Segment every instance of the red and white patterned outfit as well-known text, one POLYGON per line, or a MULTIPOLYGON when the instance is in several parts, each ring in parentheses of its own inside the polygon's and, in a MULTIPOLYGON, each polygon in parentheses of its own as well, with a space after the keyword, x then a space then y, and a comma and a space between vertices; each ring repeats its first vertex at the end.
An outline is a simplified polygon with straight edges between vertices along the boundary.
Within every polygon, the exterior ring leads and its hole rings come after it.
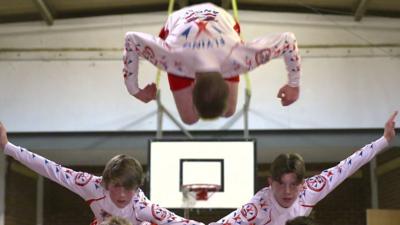
POLYGON ((137 190, 130 203, 125 208, 119 208, 113 203, 107 190, 100 185, 102 178, 88 173, 75 171, 57 164, 41 156, 31 152, 21 147, 8 143, 5 148, 4 153, 12 157, 39 174, 63 186, 83 198, 89 205, 95 217, 95 221, 93 221, 93 225, 99 224, 110 216, 118 216, 126 219, 134 225, 138 225, 145 222, 151 222, 152 224, 167 225, 205 225, 196 221, 184 219, 148 200, 141 189, 137 190))
POLYGON ((347 178, 372 159, 389 145, 387 141, 383 136, 381 138, 367 145, 344 160, 334 167, 325 170, 320 174, 306 179, 303 188, 298 197, 292 206, 288 208, 281 207, 274 198, 270 187, 263 188, 252 197, 249 202, 218 221, 217 223, 213 223, 213 225, 221 224, 226 225, 284 225, 287 220, 292 219, 298 216, 308 216, 311 212, 314 206, 328 194, 332 191, 347 178))
POLYGON ((283 56, 288 74, 290 86, 299 86, 300 72, 300 59, 295 36, 290 32, 268 35, 249 42, 242 41, 238 33, 240 29, 239 24, 225 10, 210 3, 205 3, 187 7, 177 11, 170 15, 159 37, 139 32, 128 32, 125 39, 124 62, 124 73, 125 83, 130 94, 134 95, 139 91, 138 82, 138 65, 139 57, 143 57, 159 68, 177 76, 194 79, 196 72, 220 72, 224 78, 231 78, 256 68, 274 58, 283 56))

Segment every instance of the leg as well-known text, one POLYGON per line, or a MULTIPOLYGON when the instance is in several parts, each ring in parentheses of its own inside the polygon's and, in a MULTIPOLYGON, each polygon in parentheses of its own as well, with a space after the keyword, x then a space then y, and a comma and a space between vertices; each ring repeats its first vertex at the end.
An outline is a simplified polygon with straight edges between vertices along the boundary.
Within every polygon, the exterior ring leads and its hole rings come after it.
POLYGON ((229 117, 233 115, 235 113, 236 109, 238 92, 238 86, 239 82, 226 81, 226 82, 228 85, 229 89, 229 93, 227 101, 227 107, 226 111, 223 116, 224 117, 229 117))
POLYGON ((199 119, 198 115, 193 104, 192 98, 193 84, 187 87, 176 91, 172 91, 174 97, 175 103, 179 113, 182 120, 185 124, 192 124, 196 123, 199 119))

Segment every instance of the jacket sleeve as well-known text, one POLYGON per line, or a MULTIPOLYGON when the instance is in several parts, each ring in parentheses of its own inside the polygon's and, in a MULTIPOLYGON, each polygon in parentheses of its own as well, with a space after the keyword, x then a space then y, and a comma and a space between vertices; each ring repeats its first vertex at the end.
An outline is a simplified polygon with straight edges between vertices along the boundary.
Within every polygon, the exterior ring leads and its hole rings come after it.
POLYGON ((300 197, 304 202, 304 204, 312 207, 321 200, 328 194, 332 191, 347 178, 351 176, 354 173, 361 167, 366 164, 371 160, 379 153, 385 149, 388 145, 387 141, 383 136, 381 138, 365 146, 351 155, 347 158, 343 160, 336 166, 325 170, 320 174, 306 179, 304 187, 305 189, 301 192, 300 197))
POLYGON ((135 95, 139 90, 138 81, 138 72, 139 56, 135 44, 136 46, 135 40, 130 36, 134 35, 131 33, 127 33, 125 37, 125 46, 123 55, 123 59, 124 65, 123 74, 126 86, 128 91, 131 95, 135 95))
POLYGON ((290 32, 285 32, 283 33, 273 34, 256 39, 246 44, 247 46, 256 50, 255 61, 256 66, 267 63, 269 60, 281 57, 283 57, 286 67, 288 74, 288 84, 293 87, 299 86, 300 80, 300 71, 301 61, 298 50, 296 38, 294 34, 290 32))
POLYGON ((139 61, 139 57, 144 58, 155 66, 166 71, 167 67, 166 63, 167 59, 167 55, 171 54, 169 47, 164 40, 158 37, 149 34, 138 32, 127 32, 125 38, 125 46, 123 55, 123 59, 124 65, 123 74, 126 86, 128 91, 131 95, 135 95, 139 90, 138 77, 139 61))
POLYGON ((96 197, 96 192, 101 192, 100 181, 102 180, 98 177, 96 177, 91 174, 83 172, 78 172, 62 166, 41 156, 31 152, 24 148, 16 146, 8 142, 4 152, 32 170, 41 175, 63 186, 73 192, 77 194, 86 200, 96 197))
POLYGON ((270 193, 268 188, 263 188, 265 189, 260 190, 256 195, 251 198, 249 202, 245 204, 240 208, 237 209, 215 223, 211 223, 211 225, 263 225, 271 222, 271 211, 269 207, 270 204, 267 204, 265 196, 270 193))
POLYGON ((193 220, 189 220, 182 217, 178 216, 172 212, 164 208, 163 208, 147 199, 143 192, 139 189, 137 195, 136 193, 134 201, 136 202, 134 208, 135 208, 136 216, 139 221, 145 221, 153 223, 151 224, 164 225, 204 225, 204 224, 193 220))

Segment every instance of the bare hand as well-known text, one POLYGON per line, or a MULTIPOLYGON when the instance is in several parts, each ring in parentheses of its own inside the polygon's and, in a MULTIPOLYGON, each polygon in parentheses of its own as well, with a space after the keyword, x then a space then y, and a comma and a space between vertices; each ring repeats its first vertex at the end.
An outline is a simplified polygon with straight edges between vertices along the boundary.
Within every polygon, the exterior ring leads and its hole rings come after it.
POLYGON ((145 103, 147 103, 150 101, 155 99, 156 97, 157 89, 155 83, 153 83, 146 86, 146 87, 142 89, 134 95, 135 97, 145 103))
POLYGON ((395 111, 390 117, 386 123, 385 126, 384 132, 384 136, 389 143, 395 136, 395 120, 398 113, 398 111, 395 111))
POLYGON ((7 133, 6 129, 2 123, 0 121, 0 146, 3 151, 4 151, 5 147, 8 142, 7 133))
POLYGON ((298 99, 299 95, 299 87, 292 87, 286 84, 280 89, 277 95, 277 97, 281 99, 281 102, 282 106, 287 106, 293 103, 298 99))

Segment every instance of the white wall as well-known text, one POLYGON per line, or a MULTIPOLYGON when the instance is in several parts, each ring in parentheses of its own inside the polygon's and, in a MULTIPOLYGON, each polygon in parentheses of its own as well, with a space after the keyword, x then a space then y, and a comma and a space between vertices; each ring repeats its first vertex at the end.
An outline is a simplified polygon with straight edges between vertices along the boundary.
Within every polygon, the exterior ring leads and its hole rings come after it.
MULTIPOLYGON (((127 93, 123 84, 121 55, 125 31, 133 30, 157 34, 165 19, 165 13, 155 13, 150 15, 143 14, 62 20, 57 20, 53 26, 49 27, 39 23, 20 23, 0 25, 0 118, 6 125, 9 131, 60 131, 156 130, 156 103, 142 104, 127 93)), ((268 64, 250 73, 252 84, 252 97, 249 128, 254 129, 373 128, 381 127, 391 111, 400 108, 399 92, 400 19, 374 18, 366 18, 360 23, 353 22, 353 17, 300 14, 267 13, 242 11, 240 15, 242 31, 246 40, 271 32, 291 31, 295 33, 301 48, 303 72, 300 100, 290 107, 281 107, 275 96, 278 90, 287 80, 283 60, 274 60, 268 64), (372 44, 376 47, 367 47, 372 44)), ((163 102, 172 113, 177 116, 177 112, 168 86, 166 76, 162 76, 163 102)), ((143 60, 140 70, 142 84, 154 81, 156 69, 143 60)), ((213 122, 201 122, 188 128, 193 130, 218 129, 228 121, 221 119, 213 122)), ((244 85, 243 78, 240 87, 238 109, 243 103, 244 85)), ((163 126, 167 130, 178 129, 166 118, 163 126)), ((230 129, 243 129, 241 119, 230 129)))

